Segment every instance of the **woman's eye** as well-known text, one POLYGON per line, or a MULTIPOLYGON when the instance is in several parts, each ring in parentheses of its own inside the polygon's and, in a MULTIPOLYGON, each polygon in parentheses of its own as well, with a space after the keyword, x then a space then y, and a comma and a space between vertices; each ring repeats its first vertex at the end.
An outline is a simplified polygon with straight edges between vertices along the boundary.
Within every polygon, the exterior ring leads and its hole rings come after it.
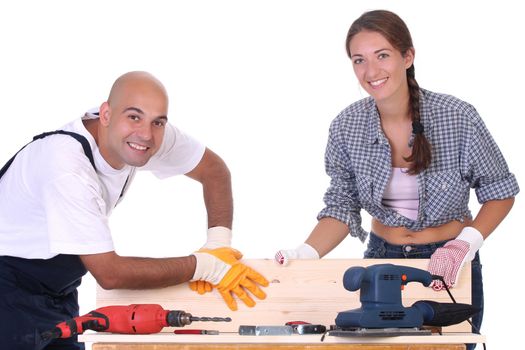
POLYGON ((361 58, 357 58, 355 59, 354 59, 353 63, 356 64, 361 64, 364 60, 361 58))
POLYGON ((379 54, 378 58, 381 59, 383 59, 389 57, 389 55, 385 53, 380 53, 382 54, 379 54))

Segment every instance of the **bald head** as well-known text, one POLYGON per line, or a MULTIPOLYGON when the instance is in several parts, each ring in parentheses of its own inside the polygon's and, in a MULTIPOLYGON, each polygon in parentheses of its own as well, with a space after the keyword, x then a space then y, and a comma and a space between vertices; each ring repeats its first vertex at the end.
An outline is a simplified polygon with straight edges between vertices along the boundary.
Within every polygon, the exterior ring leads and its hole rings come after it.
POLYGON ((150 92, 156 93, 162 96, 163 95, 167 102, 168 99, 164 85, 150 73, 142 71, 133 71, 121 75, 114 83, 111 89, 108 99, 109 106, 121 104, 123 98, 131 93, 135 94, 140 93, 150 92))
POLYGON ((156 153, 163 141, 165 126, 167 122, 168 99, 166 91, 162 83, 148 72, 129 72, 119 77, 112 86, 108 100, 100 106, 95 138, 104 159, 115 169, 121 169, 124 165, 143 166, 156 153))

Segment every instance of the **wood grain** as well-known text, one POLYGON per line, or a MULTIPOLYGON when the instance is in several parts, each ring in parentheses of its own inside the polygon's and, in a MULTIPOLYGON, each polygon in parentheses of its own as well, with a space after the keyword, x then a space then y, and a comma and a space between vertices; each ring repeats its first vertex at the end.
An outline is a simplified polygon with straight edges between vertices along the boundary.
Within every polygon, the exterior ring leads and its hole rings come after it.
MULTIPOLYGON (((344 259, 295 260, 288 267, 279 267, 273 260, 263 259, 250 259, 242 261, 263 274, 270 282, 269 287, 263 288, 267 295, 265 300, 255 299, 257 303, 255 307, 249 308, 239 301, 239 310, 234 312, 229 309, 216 291, 202 295, 190 290, 187 284, 160 289, 150 290, 105 290, 99 287, 97 291, 97 307, 112 305, 124 305, 136 303, 157 303, 170 310, 183 310, 195 316, 210 316, 231 317, 233 322, 227 323, 195 322, 188 328, 199 328, 214 329, 224 332, 237 332, 239 325, 282 325, 287 322, 300 320, 328 326, 334 324, 338 312, 360 307, 359 292, 349 292, 343 287, 342 280, 345 271, 352 266, 367 266, 375 264, 391 263, 425 269, 428 263, 426 259, 344 259)), ((403 305, 408 306, 419 300, 433 300, 441 302, 452 302, 446 292, 436 292, 417 282, 407 284, 403 292, 403 305)), ((464 268, 458 285, 451 291, 459 303, 470 303, 470 268, 464 268)), ((445 328, 443 332, 471 332, 468 323, 445 328)))

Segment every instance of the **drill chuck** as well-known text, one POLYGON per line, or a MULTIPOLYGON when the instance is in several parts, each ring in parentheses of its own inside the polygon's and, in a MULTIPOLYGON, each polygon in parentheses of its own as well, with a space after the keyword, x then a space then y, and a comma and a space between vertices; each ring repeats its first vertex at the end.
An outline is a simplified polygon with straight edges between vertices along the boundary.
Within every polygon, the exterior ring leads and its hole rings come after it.
POLYGON ((173 310, 168 312, 167 317, 167 325, 174 327, 182 327, 190 324, 195 321, 206 322, 230 322, 232 318, 226 317, 227 318, 219 317, 196 317, 191 314, 184 311, 178 310, 173 310))
POLYGON ((193 320, 192 319, 192 315, 189 313, 179 310, 172 310, 167 313, 167 323, 169 326, 176 327, 182 327, 191 324, 193 320))

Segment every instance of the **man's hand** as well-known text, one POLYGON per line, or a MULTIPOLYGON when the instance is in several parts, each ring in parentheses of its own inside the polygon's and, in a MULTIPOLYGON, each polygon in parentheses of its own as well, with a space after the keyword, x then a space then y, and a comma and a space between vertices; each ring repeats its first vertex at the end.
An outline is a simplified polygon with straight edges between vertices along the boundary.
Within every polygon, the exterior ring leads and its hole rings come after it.
POLYGON ((233 296, 235 295, 244 302, 247 306, 252 307, 255 305, 255 301, 245 292, 248 291, 260 299, 264 299, 267 295, 257 285, 268 286, 269 282, 260 274, 239 261, 242 257, 241 253, 233 248, 225 248, 213 249, 202 249, 197 252, 193 253, 197 261, 196 269, 192 280, 202 280, 211 283, 219 292, 230 309, 234 311, 237 310, 237 304, 233 296))
POLYGON ((319 254, 313 247, 306 243, 299 245, 296 249, 286 250, 279 250, 275 255, 275 261, 280 265, 285 266, 289 264, 290 260, 297 259, 318 259, 320 258, 319 254))
MULTIPOLYGON (((200 249, 214 249, 222 247, 231 247, 232 232, 229 228, 221 226, 216 226, 208 229, 207 234, 207 240, 205 244, 200 249)), ((197 292, 202 295, 213 290, 213 285, 206 281, 198 280, 196 281, 190 281, 189 284, 190 289, 197 292)))
MULTIPOLYGON (((428 267, 428 271, 433 275, 442 276, 448 288, 450 288, 457 284, 460 272, 465 263, 473 260, 476 253, 483 244, 483 236, 478 230, 472 227, 465 227, 459 235, 455 239, 448 242, 442 247, 437 249, 432 255, 428 267)), ((443 281, 436 280, 432 282, 431 287, 437 291, 444 289, 443 281)))

